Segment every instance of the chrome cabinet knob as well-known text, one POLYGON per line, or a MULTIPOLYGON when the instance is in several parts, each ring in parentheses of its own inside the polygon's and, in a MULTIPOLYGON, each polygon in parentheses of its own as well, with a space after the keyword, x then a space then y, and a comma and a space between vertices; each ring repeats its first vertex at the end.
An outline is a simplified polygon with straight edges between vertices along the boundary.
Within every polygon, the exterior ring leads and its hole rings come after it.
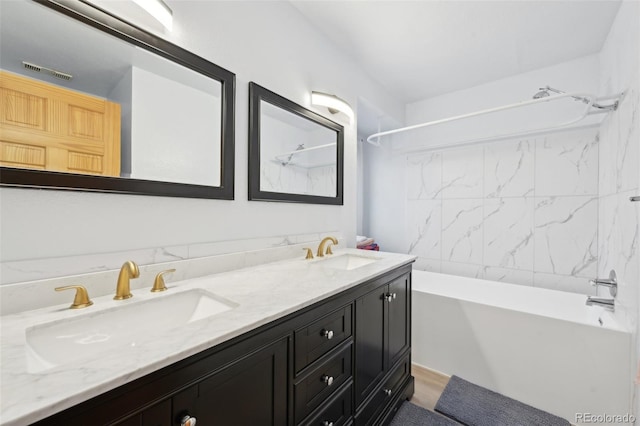
POLYGON ((334 423, 330 421, 324 421, 323 424, 323 426, 334 426, 334 423))
POLYGON ((393 300, 397 298, 397 294, 395 293, 388 293, 384 296, 387 302, 391 302, 393 300))
POLYGON ((392 392, 392 390, 390 389, 383 389, 384 394, 387 396, 391 396, 392 392))
POLYGON ((196 426, 196 418, 189 415, 185 415, 181 420, 181 426, 196 426))
POLYGON ((321 379, 327 386, 331 386, 333 384, 334 380, 333 376, 323 375, 321 379))
POLYGON ((322 335, 324 337, 329 340, 330 340, 333 338, 334 334, 335 333, 331 330, 323 330, 322 335))

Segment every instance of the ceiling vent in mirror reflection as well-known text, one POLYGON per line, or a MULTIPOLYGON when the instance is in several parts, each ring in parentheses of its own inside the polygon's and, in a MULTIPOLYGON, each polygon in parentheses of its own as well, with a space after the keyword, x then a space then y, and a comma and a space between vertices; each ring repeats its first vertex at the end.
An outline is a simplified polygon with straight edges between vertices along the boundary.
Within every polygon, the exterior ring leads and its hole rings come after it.
POLYGON ((315 106, 322 106, 326 107, 332 114, 336 114, 340 112, 344 113, 349 119, 350 124, 354 117, 354 113, 352 109, 348 103, 335 95, 312 91, 311 96, 311 104, 315 106))
POLYGON ((39 65, 24 61, 22 61, 23 67, 28 70, 39 73, 45 73, 50 75, 54 77, 69 81, 74 77, 70 74, 66 73, 56 70, 39 65))

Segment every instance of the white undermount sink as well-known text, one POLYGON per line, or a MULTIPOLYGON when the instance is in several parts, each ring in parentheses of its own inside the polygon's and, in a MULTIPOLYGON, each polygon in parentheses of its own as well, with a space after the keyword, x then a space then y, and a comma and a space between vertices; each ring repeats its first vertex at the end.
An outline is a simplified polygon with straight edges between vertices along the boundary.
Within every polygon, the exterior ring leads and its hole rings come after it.
POLYGON ((329 255, 324 259, 320 260, 316 263, 317 265, 332 269, 345 270, 351 270, 370 264, 379 260, 380 259, 350 254, 345 254, 343 255, 329 255))
POLYGON ((124 305, 91 314, 89 307, 86 313, 71 319, 58 320, 26 329, 27 368, 30 373, 37 373, 62 365, 99 357, 115 349, 120 352, 134 351, 141 340, 156 336, 159 340, 165 332, 232 309, 239 305, 203 290, 195 289, 132 303, 128 300, 124 305))

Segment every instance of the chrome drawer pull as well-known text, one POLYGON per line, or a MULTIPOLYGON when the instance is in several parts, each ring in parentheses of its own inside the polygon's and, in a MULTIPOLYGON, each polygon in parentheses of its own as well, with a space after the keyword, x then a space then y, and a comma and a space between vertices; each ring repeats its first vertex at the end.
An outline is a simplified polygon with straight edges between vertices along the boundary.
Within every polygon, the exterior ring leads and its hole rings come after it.
POLYGON ((188 415, 185 415, 181 420, 181 426, 196 426, 196 418, 188 415))
POLYGON ((321 379, 327 386, 331 386, 333 384, 334 378, 332 377, 333 376, 323 375, 321 379))
POLYGON ((330 340, 333 338, 334 334, 335 333, 331 330, 323 330, 322 335, 324 337, 329 340, 330 340))
POLYGON ((383 389, 383 393, 384 392, 386 396, 391 396, 392 392, 392 390, 390 389, 383 389))
POLYGON ((323 426, 334 426, 334 423, 330 421, 324 421, 323 424, 323 426))

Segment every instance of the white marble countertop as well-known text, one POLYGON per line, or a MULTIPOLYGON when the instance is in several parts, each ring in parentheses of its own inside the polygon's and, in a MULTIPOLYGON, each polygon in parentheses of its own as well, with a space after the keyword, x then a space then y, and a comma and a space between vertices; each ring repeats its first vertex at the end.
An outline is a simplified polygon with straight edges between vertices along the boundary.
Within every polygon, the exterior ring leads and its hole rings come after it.
POLYGON ((113 301, 111 295, 94 298, 94 305, 86 309, 70 310, 66 304, 1 317, 0 420, 1 425, 21 425, 31 423, 63 410, 261 326, 414 260, 414 256, 399 254, 371 252, 353 249, 340 249, 333 257, 349 254, 380 259, 375 262, 350 270, 339 270, 322 267, 322 260, 307 261, 300 259, 280 261, 168 284, 169 290, 162 293, 151 293, 142 289, 134 291, 134 298, 122 301, 113 301), (93 315, 107 309, 161 297, 193 289, 202 289, 236 303, 237 308, 163 332, 162 339, 141 338, 134 347, 105 353, 101 357, 58 366, 38 373, 30 373, 27 369, 26 331, 31 327, 55 321, 93 315))

